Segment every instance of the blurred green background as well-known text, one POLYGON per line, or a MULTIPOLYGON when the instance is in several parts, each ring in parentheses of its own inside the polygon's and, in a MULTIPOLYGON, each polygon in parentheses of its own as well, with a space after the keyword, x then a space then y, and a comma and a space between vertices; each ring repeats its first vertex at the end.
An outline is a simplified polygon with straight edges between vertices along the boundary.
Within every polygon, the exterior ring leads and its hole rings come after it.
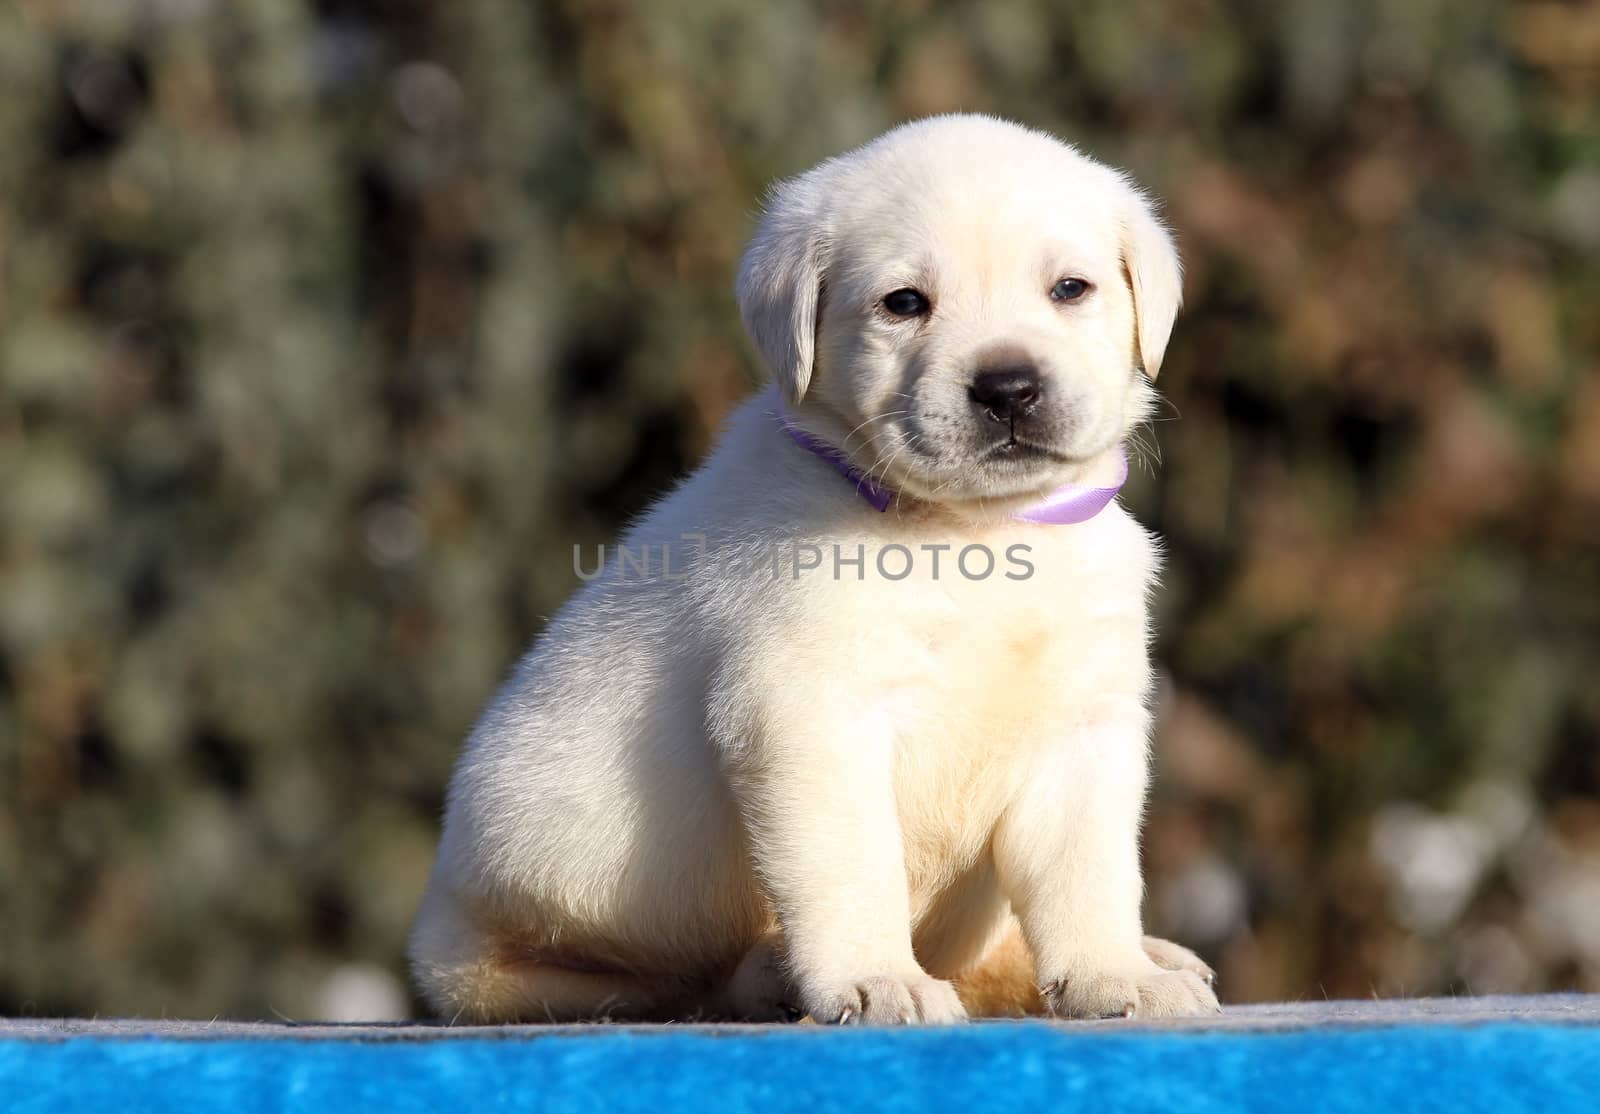
POLYGON ((1165 201, 1188 263, 1187 300, 1163 372, 1162 464, 1131 487, 1130 504, 1170 542, 1162 613, 1160 771, 1147 834, 1150 923, 1215 961, 1227 1000, 1600 987, 1600 4, 1364 0, 902 3, 159 0, 15 0, 0 4, 0 1013, 380 1018, 411 1008, 400 959, 457 744, 505 669, 574 586, 572 545, 602 542, 705 452, 721 419, 760 376, 731 299, 732 274, 763 186, 909 117, 947 109, 985 109, 1049 128, 1132 172, 1165 201))

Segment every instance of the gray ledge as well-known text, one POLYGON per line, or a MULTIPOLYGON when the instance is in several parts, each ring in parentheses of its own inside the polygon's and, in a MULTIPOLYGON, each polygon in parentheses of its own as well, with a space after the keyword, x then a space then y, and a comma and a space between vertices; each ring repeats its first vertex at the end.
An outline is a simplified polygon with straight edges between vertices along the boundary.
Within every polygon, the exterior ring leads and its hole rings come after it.
MULTIPOLYGON (((1510 1024, 1600 1026, 1600 995, 1555 994, 1551 995, 1304 1002, 1227 1007, 1218 1017, 1164 1022, 1115 1021, 1050 1024, 1061 1032, 1088 1035, 1116 1032, 1202 1033, 1211 1032, 1246 1033, 1333 1029, 1510 1024)), ((0 1040, 57 1040, 88 1037, 110 1039, 430 1041, 468 1039, 521 1040, 560 1037, 588 1037, 623 1031, 633 1034, 688 1032, 713 1037, 781 1032, 820 1033, 828 1030, 812 1026, 679 1025, 459 1026, 408 1023, 343 1025, 339 1024, 135 1019, 0 1019, 0 1040)))

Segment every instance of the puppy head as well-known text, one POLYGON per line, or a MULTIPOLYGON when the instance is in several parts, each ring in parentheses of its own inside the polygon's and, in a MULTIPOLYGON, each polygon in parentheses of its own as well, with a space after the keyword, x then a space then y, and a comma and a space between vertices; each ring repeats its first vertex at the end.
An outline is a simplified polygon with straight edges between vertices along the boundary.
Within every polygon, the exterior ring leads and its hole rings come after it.
POLYGON ((875 477, 923 499, 951 502, 1030 496, 1072 481, 1145 417, 1182 290, 1174 245, 1145 198, 1124 176, 1042 133, 981 116, 946 116, 908 124, 777 187, 741 266, 737 290, 747 330, 773 370, 788 406, 875 477))

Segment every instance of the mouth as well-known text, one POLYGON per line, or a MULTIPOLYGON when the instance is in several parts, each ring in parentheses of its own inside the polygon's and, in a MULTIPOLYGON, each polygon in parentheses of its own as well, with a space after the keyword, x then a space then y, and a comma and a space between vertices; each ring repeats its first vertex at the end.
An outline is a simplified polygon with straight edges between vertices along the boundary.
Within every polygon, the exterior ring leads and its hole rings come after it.
POLYGON ((1008 494, 1014 486, 1031 492, 1041 477, 1061 475, 1061 469, 1081 466, 1087 458, 1082 454, 1065 451, 1030 435, 1027 430, 1001 429, 987 445, 946 444, 917 426, 910 425, 897 430, 892 444, 879 452, 879 458, 899 459, 904 468, 890 478, 894 486, 944 499, 956 498, 969 489, 982 495, 1008 494))
POLYGON ((1027 462, 1032 461, 1048 461, 1056 463, 1074 463, 1076 458, 1044 445, 1017 436, 1013 433, 1009 438, 995 444, 981 454, 980 460, 985 461, 1027 462))

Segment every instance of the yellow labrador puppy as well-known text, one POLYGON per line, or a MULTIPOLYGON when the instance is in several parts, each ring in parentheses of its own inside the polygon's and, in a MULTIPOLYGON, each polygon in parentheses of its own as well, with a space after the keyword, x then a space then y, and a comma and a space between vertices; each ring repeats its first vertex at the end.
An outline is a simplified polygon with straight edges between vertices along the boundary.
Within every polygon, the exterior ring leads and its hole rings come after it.
POLYGON ((1175 1016, 1216 1011, 1207 968, 1183 948, 1142 937, 1139 831, 1147 780, 1149 597, 1158 565, 1155 540, 1111 499, 1127 472, 1122 443, 1145 415, 1180 297, 1179 259, 1144 197, 1120 174, 1046 135, 987 117, 947 116, 912 123, 778 186, 741 267, 737 290, 747 328, 777 383, 741 408, 705 465, 639 521, 575 596, 513 672, 470 736, 450 789, 442 846, 410 946, 416 979, 443 1017, 473 1021, 808 1016, 820 1022, 951 1022, 973 1012, 1045 1011, 1058 1017, 1175 1016))

